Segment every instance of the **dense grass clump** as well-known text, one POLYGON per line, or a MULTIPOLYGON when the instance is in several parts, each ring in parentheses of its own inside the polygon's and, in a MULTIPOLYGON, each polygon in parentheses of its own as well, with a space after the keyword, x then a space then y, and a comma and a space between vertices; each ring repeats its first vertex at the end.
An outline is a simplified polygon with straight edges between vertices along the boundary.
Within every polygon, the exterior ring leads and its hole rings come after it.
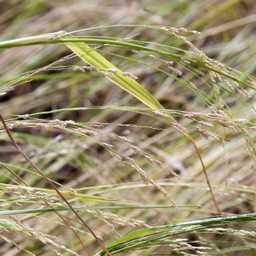
POLYGON ((151 1, 147 3, 110 1, 105 2, 99 1, 56 2, 54 6, 38 1, 10 2, 1 4, 3 12, 1 43, 0 91, 2 99, 0 106, 1 131, 0 164, 1 168, 0 255, 7 255, 237 255, 254 255, 256 234, 255 227, 255 129, 255 48, 253 32, 254 15, 249 12, 255 9, 251 1, 215 1, 211 4, 207 1, 161 1, 157 4, 151 1), (87 16, 81 11, 86 7, 87 16), (32 26, 36 19, 38 26, 32 26), (24 24, 21 30, 21 20, 24 24))

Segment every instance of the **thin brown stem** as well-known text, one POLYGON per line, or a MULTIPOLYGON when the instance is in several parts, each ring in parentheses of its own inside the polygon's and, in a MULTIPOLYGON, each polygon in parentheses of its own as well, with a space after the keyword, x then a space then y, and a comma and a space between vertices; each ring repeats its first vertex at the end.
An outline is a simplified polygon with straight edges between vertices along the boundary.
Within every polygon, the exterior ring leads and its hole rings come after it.
MULTIPOLYGON (((63 216, 56 211, 55 212, 63 221, 72 231, 81 243, 88 254, 89 256, 91 255, 90 253, 78 235, 75 231, 63 217, 63 216)), ((26 182, 15 173, 8 167, 4 164, 1 161, 0 164, 1 165, 5 168, 10 172, 25 185, 25 186, 30 187, 26 182)), ((42 199, 51 209, 53 207, 51 206, 43 199, 42 199)))
MULTIPOLYGON (((94 237, 103 250, 110 256, 112 256, 105 246, 103 245, 92 230, 85 222, 82 218, 72 206, 65 198, 57 188, 44 174, 30 159, 21 149, 16 142, 10 131, 3 118, 1 114, 0 115, 0 119, 8 135, 16 149, 21 153, 24 157, 34 168, 50 185, 62 199, 66 204, 73 212, 83 224, 90 232, 94 237)), ((86 248, 87 253, 90 255, 90 254, 86 248)), ((71 229, 72 229, 69 224, 67 224, 71 229)), ((67 223, 66 221, 65 221, 64 219, 65 223, 67 223)), ((72 231, 76 233, 74 230, 72 231)), ((81 242, 83 244, 81 240, 79 239, 81 242)))
POLYGON ((0 161, 0 165, 1 165, 10 172, 18 179, 24 184, 24 185, 29 187, 29 185, 21 178, 14 172, 8 167, 4 164, 1 162, 0 161))
POLYGON ((90 252, 88 250, 81 239, 73 228, 66 220, 63 216, 56 211, 55 212, 63 221, 72 231, 78 239, 82 245, 83 247, 86 251, 89 256, 91 256, 90 252))
POLYGON ((209 190, 215 206, 217 210, 219 215, 221 215, 222 214, 220 210, 217 202, 213 193, 213 192, 210 181, 208 177, 208 175, 206 171, 206 169, 204 164, 199 150, 191 136, 187 133, 186 132, 187 136, 192 143, 197 152, 199 158, 202 166, 203 170, 207 183, 209 190))

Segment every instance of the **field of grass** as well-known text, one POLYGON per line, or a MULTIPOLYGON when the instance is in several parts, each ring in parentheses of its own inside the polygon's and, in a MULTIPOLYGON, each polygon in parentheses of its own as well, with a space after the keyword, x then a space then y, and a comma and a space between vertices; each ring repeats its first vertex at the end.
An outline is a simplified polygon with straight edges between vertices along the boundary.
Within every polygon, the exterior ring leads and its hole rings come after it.
POLYGON ((252 256, 256 254, 256 149, 255 144, 256 132, 256 60, 256 5, 253 0, 194 0, 152 1, 104 0, 0 1, 0 113, 2 117, 0 132, 0 207, 0 255, 9 256, 39 255, 43 256, 60 255, 203 255, 252 256))

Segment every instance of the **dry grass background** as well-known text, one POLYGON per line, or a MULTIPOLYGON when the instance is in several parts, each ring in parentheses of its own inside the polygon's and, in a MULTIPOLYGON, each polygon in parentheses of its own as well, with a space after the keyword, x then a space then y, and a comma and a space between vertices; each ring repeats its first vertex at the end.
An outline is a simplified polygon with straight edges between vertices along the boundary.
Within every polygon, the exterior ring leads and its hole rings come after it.
MULTIPOLYGON (((3 92, 7 86, 12 90, 1 96, 0 111, 5 119, 20 115, 49 111, 54 112, 34 117, 33 125, 17 125, 11 130, 18 143, 40 169, 51 179, 59 183, 61 191, 67 191, 66 195, 74 206, 106 207, 119 206, 121 209, 85 210, 79 212, 97 235, 101 236, 105 246, 132 231, 149 226, 158 226, 172 224, 186 220, 212 217, 216 211, 208 189, 199 159, 193 146, 186 138, 160 120, 133 109, 138 106, 143 113, 145 106, 96 72, 82 72, 68 68, 74 65, 84 65, 78 57, 62 58, 72 53, 63 45, 33 45, 1 50, 0 85, 3 92), (118 161, 92 137, 97 133, 97 141, 114 145, 115 149, 122 154, 133 158, 149 177, 166 189, 170 198, 180 206, 180 210, 155 208, 149 209, 126 209, 126 206, 171 205, 157 189, 144 185, 138 172, 118 161), (78 124, 75 128, 87 129, 86 136, 58 128, 57 120, 72 120, 78 124), (37 70, 32 79, 11 85, 12 78, 32 70, 37 70), (97 109, 55 112, 56 109, 87 107, 93 106, 116 106, 116 109, 97 109), (164 164, 162 169, 155 163, 150 163, 148 154, 164 164), (131 145, 141 148, 143 154, 135 155, 131 145), (47 66, 61 59, 55 68, 47 66), (169 171, 177 172, 181 181, 169 171), (73 194, 74 188, 79 194, 73 194), (42 123, 49 126, 47 130, 42 123)), ((200 31, 201 35, 188 35, 189 40, 208 56, 248 75, 255 75, 256 64, 255 59, 256 52, 255 37, 256 5, 253 0, 173 1, 111 1, 94 0, 90 1, 11 1, 0 1, 0 41, 65 30, 70 31, 100 26, 137 24, 182 27, 200 31)), ((203 99, 194 91, 182 85, 178 81, 167 75, 142 64, 129 61, 104 52, 104 56, 122 70, 136 75, 139 83, 155 96, 166 109, 171 109, 180 123, 187 127, 202 155, 217 200, 223 215, 247 214, 256 212, 255 195, 254 144, 255 132, 250 129, 249 146, 242 131, 235 132, 216 123, 206 130, 214 133, 219 139, 206 140, 194 126, 200 126, 197 119, 184 118, 184 114, 191 112, 208 113, 212 111, 203 99), (230 140, 223 145, 222 136, 230 140)), ((43 256, 54 255, 86 255, 82 247, 69 228, 62 224, 57 214, 51 213, 25 214, 15 216, 1 216, 2 237, 0 255, 29 255, 29 251, 34 254, 43 256), (47 234, 54 237, 48 241, 47 234)), ((45 207, 39 196, 43 196, 55 207, 64 207, 44 179, 38 176, 11 144, 6 134, 1 132, 0 160, 23 178, 35 191, 19 187, 17 191, 10 187, 18 182, 6 169, 1 168, 0 182, 2 197, 0 202, 2 210, 41 209, 45 207)), ((161 32, 137 27, 113 27, 80 32, 76 35, 123 38, 132 37, 144 41, 156 42, 189 50, 183 42, 161 32)), ((242 92, 231 94, 222 88, 221 95, 232 112, 233 118, 249 120, 240 122, 241 128, 255 124, 254 100, 256 91, 250 87, 247 91, 251 98, 243 97, 242 92)), ((221 245, 223 235, 215 234, 191 234, 186 236, 192 241, 203 239, 217 242, 211 247, 216 255, 254 255, 255 248, 249 241, 244 244, 250 249, 243 251, 229 251, 228 242, 245 242, 245 238, 226 236, 227 244, 221 245)), ((160 61, 150 58, 143 52, 136 53, 128 49, 107 46, 99 49, 152 64, 167 72, 177 75, 160 61)), ((70 222, 93 255, 100 250, 94 239, 76 220, 70 212, 66 211, 61 213, 75 220, 70 222)), ((154 246, 146 250, 123 253, 119 255, 181 255, 165 246, 158 248, 154 246)), ((215 95, 197 76, 183 69, 184 76, 196 85, 198 89, 214 99, 215 95)), ((200 252, 183 250, 190 255, 200 255, 200 252)), ((250 226, 255 232, 255 225, 252 221, 250 226)))

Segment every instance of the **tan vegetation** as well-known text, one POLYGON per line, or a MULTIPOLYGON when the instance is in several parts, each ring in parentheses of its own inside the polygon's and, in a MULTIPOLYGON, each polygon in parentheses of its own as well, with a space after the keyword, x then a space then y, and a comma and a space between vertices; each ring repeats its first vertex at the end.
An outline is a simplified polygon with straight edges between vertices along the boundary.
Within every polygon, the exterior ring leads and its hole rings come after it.
POLYGON ((256 234, 255 227, 255 167, 255 84, 255 3, 249 0, 179 1, 101 1, 0 1, 0 21, 1 95, 0 112, 4 119, 0 128, 0 162, 1 168, 0 255, 108 255, 115 255, 254 255, 256 234))

